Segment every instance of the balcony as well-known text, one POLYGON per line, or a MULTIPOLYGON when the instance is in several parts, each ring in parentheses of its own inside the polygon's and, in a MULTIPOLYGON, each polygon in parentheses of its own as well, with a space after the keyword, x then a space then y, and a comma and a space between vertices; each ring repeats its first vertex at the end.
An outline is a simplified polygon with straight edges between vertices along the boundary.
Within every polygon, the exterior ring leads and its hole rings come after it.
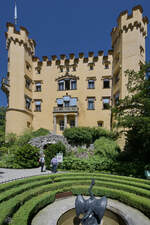
POLYGON ((54 113, 65 113, 78 112, 78 107, 76 106, 72 107, 74 106, 70 107, 72 106, 68 107, 54 107, 53 110, 54 113))
POLYGON ((2 84, 1 88, 6 94, 9 93, 9 86, 10 88, 9 80, 7 78, 3 78, 1 84, 2 84))

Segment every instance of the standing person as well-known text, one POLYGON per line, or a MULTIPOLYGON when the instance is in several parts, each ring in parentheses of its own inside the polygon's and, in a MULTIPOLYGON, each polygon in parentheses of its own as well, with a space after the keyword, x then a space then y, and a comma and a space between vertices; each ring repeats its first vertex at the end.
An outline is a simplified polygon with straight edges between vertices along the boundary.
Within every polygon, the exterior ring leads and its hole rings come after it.
POLYGON ((43 167, 44 169, 45 159, 45 155, 43 154, 40 158, 39 163, 40 161, 41 168, 41 172, 44 172, 43 167))
POLYGON ((53 157, 51 161, 52 167, 52 172, 56 173, 57 171, 57 167, 58 163, 56 155, 55 157, 53 157))

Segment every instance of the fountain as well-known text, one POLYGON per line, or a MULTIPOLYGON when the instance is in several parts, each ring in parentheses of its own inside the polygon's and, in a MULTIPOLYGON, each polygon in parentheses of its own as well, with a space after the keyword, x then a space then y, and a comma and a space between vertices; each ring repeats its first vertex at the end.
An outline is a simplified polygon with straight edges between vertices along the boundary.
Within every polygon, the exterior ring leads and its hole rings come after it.
POLYGON ((92 191, 92 188, 95 183, 95 179, 92 179, 91 184, 89 189, 89 193, 90 197, 86 200, 82 195, 78 195, 76 198, 75 203, 75 208, 69 210, 62 215, 61 216, 58 220, 57 225, 100 225, 98 224, 105 225, 126 225, 126 224, 120 216, 114 213, 109 210, 106 210, 107 203, 107 199, 105 196, 99 199, 96 199, 92 191), (103 218, 104 215, 104 220, 103 218))
POLYGON ((32 225, 89 225, 139 225, 143 224, 146 225, 150 225, 149 220, 145 215, 136 209, 122 203, 116 200, 111 199, 107 199, 105 196, 101 198, 95 197, 92 192, 92 186, 96 183, 92 179, 91 185, 89 189, 89 196, 85 196, 79 195, 76 197, 72 196, 70 192, 61 194, 57 196, 55 201, 51 204, 39 211, 37 215, 32 219, 32 225))

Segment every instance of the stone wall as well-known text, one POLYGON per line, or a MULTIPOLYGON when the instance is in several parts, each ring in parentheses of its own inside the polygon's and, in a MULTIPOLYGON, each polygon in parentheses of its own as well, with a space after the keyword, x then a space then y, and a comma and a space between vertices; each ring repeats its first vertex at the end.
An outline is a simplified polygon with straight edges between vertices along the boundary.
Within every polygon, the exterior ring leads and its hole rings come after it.
POLYGON ((88 158, 88 153, 93 154, 94 146, 93 144, 87 147, 86 145, 82 145, 72 146, 68 143, 66 138, 64 136, 60 135, 49 134, 49 135, 37 137, 30 140, 29 144, 38 148, 40 148, 42 154, 44 148, 49 144, 55 144, 59 142, 59 141, 63 143, 66 147, 67 151, 69 152, 73 151, 76 156, 76 157, 83 158, 88 158), (78 152, 78 147, 85 149, 85 152, 78 152))
POLYGON ((71 145, 69 145, 65 137, 61 135, 59 135, 49 134, 49 135, 37 137, 30 140, 29 144, 33 145, 31 146, 36 146, 36 147, 41 149, 42 151, 46 145, 51 144, 55 144, 59 142, 59 141, 63 143, 66 146, 67 150, 71 150, 71 145))

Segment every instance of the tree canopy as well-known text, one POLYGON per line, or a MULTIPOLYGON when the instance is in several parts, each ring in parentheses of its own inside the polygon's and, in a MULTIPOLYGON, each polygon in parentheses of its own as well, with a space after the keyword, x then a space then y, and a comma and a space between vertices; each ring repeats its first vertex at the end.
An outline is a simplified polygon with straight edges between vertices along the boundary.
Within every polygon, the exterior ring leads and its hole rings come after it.
POLYGON ((131 151, 134 157, 139 158, 146 161, 150 159, 150 63, 148 64, 142 65, 140 71, 138 72, 133 71, 129 71, 129 70, 125 72, 128 77, 128 81, 127 88, 129 94, 125 98, 120 100, 116 106, 112 109, 113 115, 116 121, 116 127, 122 127, 122 131, 126 134, 126 139, 125 150, 131 151))

